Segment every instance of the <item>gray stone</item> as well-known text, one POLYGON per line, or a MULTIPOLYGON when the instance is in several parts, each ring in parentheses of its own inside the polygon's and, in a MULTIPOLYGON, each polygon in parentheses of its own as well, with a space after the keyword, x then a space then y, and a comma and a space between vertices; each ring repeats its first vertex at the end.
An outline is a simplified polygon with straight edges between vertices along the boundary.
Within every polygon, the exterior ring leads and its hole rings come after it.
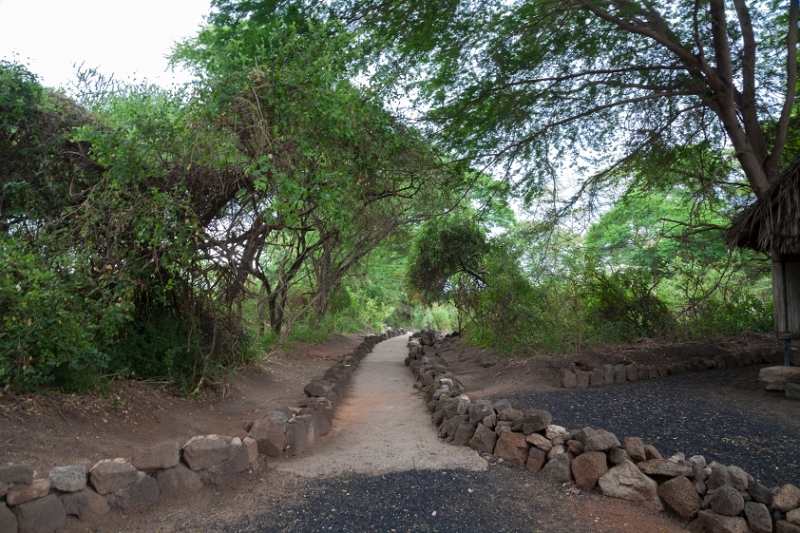
POLYGON ((770 506, 770 510, 777 510, 784 513, 796 508, 800 507, 800 489, 791 484, 786 484, 779 488, 773 492, 772 502, 770 506))
POLYGON ((494 402, 493 407, 496 413, 499 413, 507 409, 511 409, 512 405, 510 401, 506 399, 501 399, 494 402))
POLYGON ((707 533, 750 533, 746 520, 740 517, 732 517, 721 515, 709 510, 701 510, 698 514, 698 521, 704 528, 707 533))
POLYGON ((256 441, 258 452, 268 457, 280 457, 284 449, 285 443, 285 435, 283 430, 277 422, 272 418, 266 418, 266 417, 255 421, 249 433, 249 437, 256 441))
POLYGON ((445 437, 450 438, 454 437, 456 431, 459 425, 468 421, 468 415, 456 415, 451 418, 444 421, 439 429, 439 437, 445 437))
POLYGON ((457 428, 454 434, 453 439, 453 445, 458 446, 463 446, 468 444, 474 435, 476 431, 476 427, 471 424, 465 423, 461 423, 457 428))
POLYGON ((528 409, 522 412, 522 430, 523 434, 528 435, 545 430, 551 423, 553 418, 550 412, 545 410, 533 409, 528 409))
POLYGON ((491 414, 493 415, 488 416, 483 419, 481 423, 490 429, 494 429, 497 423, 497 419, 496 414, 491 414))
POLYGON ((800 367, 795 367, 777 366, 775 367, 769 367, 761 369, 759 373, 759 381, 765 390, 773 390, 784 391, 786 387, 786 382, 800 383, 800 367))
POLYGON ((589 373, 585 371, 578 370, 575 372, 577 379, 577 389, 587 388, 589 385, 589 373))
POLYGON ((589 385, 592 387, 602 386, 604 383, 604 374, 602 369, 598 368, 590 371, 589 374, 589 385))
POLYGON ((778 520, 775 524, 775 533, 800 533, 800 526, 795 525, 785 520, 778 520))
POLYGON ((676 512, 683 518, 687 520, 696 517, 702 503, 696 491, 693 483, 686 477, 682 476, 678 476, 667 481, 658 487, 657 493, 668 506, 676 512))
POLYGON ((28 485, 24 484, 14 484, 9 490, 6 496, 6 501, 9 506, 16 506, 27 502, 45 497, 49 493, 51 485, 49 479, 42 479, 38 480, 34 480, 32 484, 28 485))
POLYGON ((619 384, 620 383, 625 383, 627 376, 627 370, 625 365, 619 364, 615 366, 615 373, 614 382, 619 384))
POLYGON ((160 471, 156 474, 156 480, 158 484, 160 492, 165 498, 173 498, 181 496, 185 494, 197 492, 202 488, 202 481, 198 474, 182 464, 173 468, 160 471))
POLYGON ((512 431, 512 422, 508 421, 498 421, 495 426, 495 433, 499 436, 502 432, 507 431, 512 431))
POLYGON ((529 450, 529 446, 523 434, 510 431, 505 431, 500 436, 496 444, 494 454, 508 462, 524 467, 528 459, 529 450))
POLYGON ((717 513, 727 516, 738 516, 744 509, 744 500, 739 491, 728 485, 724 485, 713 489, 709 489, 702 503, 703 508, 710 508, 717 513))
POLYGON ((765 486, 758 482, 754 482, 747 489, 748 493, 754 501, 763 504, 768 507, 770 507, 772 503, 773 490, 765 486))
POLYGON ((631 364, 627 365, 626 372, 626 377, 628 381, 637 381, 639 378, 637 365, 631 364))
POLYGON ((547 457, 546 452, 536 447, 532 447, 529 451, 528 459, 526 463, 526 467, 529 471, 533 472, 537 472, 543 468, 547 461, 547 457))
POLYGON ((304 392, 307 396, 312 397, 325 397, 330 393, 331 389, 331 383, 327 381, 316 379, 314 379, 304 387, 304 392))
POLYGON ((493 407, 490 404, 479 402, 472 405, 469 411, 469 423, 476 426, 486 418, 495 414, 493 407))
POLYGON ((617 447, 611 449, 606 452, 608 460, 611 464, 618 465, 626 461, 630 460, 628 452, 623 448, 617 447))
POLYGON ((65 525, 67 516, 63 505, 56 495, 51 494, 45 497, 16 506, 14 510, 18 523, 18 529, 19 533, 52 533, 57 529, 65 525))
POLYGON ((625 440, 625 448, 629 455, 632 460, 637 461, 642 461, 646 460, 644 445, 641 439, 637 437, 627 437, 625 440))
POLYGON ((566 483, 573 481, 573 477, 571 467, 572 458, 570 454, 566 453, 562 453, 545 464, 541 471, 544 476, 556 482, 566 483))
MULTIPOLYGON (((591 490, 595 488, 600 477, 606 474, 608 470, 605 453, 597 451, 590 451, 577 456, 571 463, 571 469, 577 486, 586 490, 591 490)), ((568 441, 573 442, 580 444, 578 441, 568 441)))
POLYGON ((493 454, 497 439, 497 437, 494 431, 483 424, 479 424, 476 429, 475 433, 469 443, 469 446, 480 453, 493 454))
POLYGON ((548 453, 547 451, 547 460, 553 460, 558 456, 566 453, 566 447, 563 445, 554 445, 548 453))
POLYGON ((560 374, 560 383, 561 387, 565 388, 570 389, 576 388, 578 383, 576 374, 567 370, 562 369, 560 374))
POLYGON ((16 516, 7 506, 5 502, 0 502, 0 532, 7 533, 17 533, 18 529, 18 525, 16 516))
POLYGON ((724 485, 730 486, 738 490, 746 490, 749 484, 748 476, 741 468, 734 466, 726 466, 719 464, 712 464, 711 469, 711 473, 705 483, 710 491, 724 485))
POLYGON ((9 487, 6 483, 0 482, 0 498, 3 498, 7 494, 9 487))
POLYGON ((614 365, 609 364, 605 364, 602 366, 603 376, 603 384, 606 385, 613 384, 615 377, 615 370, 614 365))
POLYGON ((312 446, 315 441, 314 426, 314 419, 309 415, 301 415, 293 418, 287 426, 285 437, 286 450, 292 455, 298 455, 304 453, 312 446))
POLYGON ((183 447, 183 459, 193 471, 204 470, 229 458, 229 443, 232 441, 231 437, 212 434, 211 435, 191 437, 183 447))
POLYGON ((135 448, 132 455, 131 464, 139 470, 147 472, 154 472, 161 469, 171 468, 177 465, 180 461, 180 446, 177 442, 171 441, 169 442, 164 442, 151 446, 135 448))
POLYGON ((657 374, 660 378, 666 377, 669 373, 668 368, 665 364, 659 364, 655 366, 657 374))
POLYGON ((158 501, 160 493, 159 487, 156 480, 143 472, 138 472, 137 480, 132 484, 118 490, 105 496, 109 503, 124 510, 139 509, 147 507, 154 504, 158 501))
POLYGON ((574 432, 572 436, 573 440, 577 440, 586 446, 588 439, 596 434, 595 430, 588 426, 574 432))
POLYGON ((565 435, 568 431, 564 427, 552 424, 550 424, 545 431, 545 437, 552 441, 554 438, 565 435))
POLYGON ((198 472, 202 480, 206 481, 215 485, 220 486, 228 484, 234 480, 238 474, 247 470, 250 466, 248 449, 240 441, 237 443, 235 438, 229 448, 229 457, 225 460, 206 469, 198 472))
POLYGON ((772 533, 773 527, 772 519, 768 508, 763 504, 755 502, 747 502, 745 505, 744 512, 751 531, 755 533, 772 533))
POLYGON ((791 398, 800 398, 800 384, 787 382, 785 386, 785 393, 786 397, 791 398))
POLYGON ((704 456, 700 455, 694 455, 687 460, 692 466, 693 468, 697 468, 701 469, 706 467, 706 460, 704 456))
POLYGON ((795 525, 800 525, 800 508, 794 509, 786 513, 786 520, 795 525))
POLYGON ((0 466, 0 482, 8 484, 16 483, 29 484, 33 482, 34 473, 33 468, 29 465, 11 465, 7 466, 0 466))
POLYGON ((663 505, 657 494, 657 482, 643 474, 631 461, 626 461, 608 470, 606 474, 599 479, 598 483, 603 494, 607 496, 633 501, 653 510, 659 511, 663 510, 663 505))
POLYGON ((693 476, 693 470, 692 465, 684 461, 676 461, 668 459, 654 459, 638 462, 637 467, 644 473, 650 475, 657 475, 671 477, 684 476, 689 477, 693 476))
POLYGON ((70 465, 72 466, 54 467, 49 474, 49 478, 52 488, 64 492, 75 492, 83 490, 87 485, 87 473, 85 465, 70 465))
POLYGON ((248 460, 251 468, 257 468, 259 454, 257 441, 256 441, 250 437, 246 437, 243 439, 243 443, 246 448, 248 452, 248 460))
POLYGON ((288 422, 288 418, 286 414, 280 411, 272 411, 267 414, 264 418, 270 419, 277 424, 280 428, 284 433, 288 422))
POLYGON ((584 444, 585 451, 605 451, 621 445, 615 434, 606 432, 607 433, 598 433, 588 438, 584 444))
POLYGON ((105 498, 92 489, 88 487, 80 491, 63 495, 61 500, 67 514, 77 516, 83 522, 95 520, 109 512, 110 508, 105 498))

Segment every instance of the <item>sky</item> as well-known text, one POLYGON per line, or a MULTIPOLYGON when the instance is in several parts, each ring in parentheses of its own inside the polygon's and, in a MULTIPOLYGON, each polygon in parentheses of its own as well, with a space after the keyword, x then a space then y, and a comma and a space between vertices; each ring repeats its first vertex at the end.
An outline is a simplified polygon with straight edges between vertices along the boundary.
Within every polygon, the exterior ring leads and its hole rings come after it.
POLYGON ((189 80, 186 72, 169 72, 166 57, 175 42, 195 34, 209 10, 209 0, 0 0, 0 59, 19 61, 40 77, 42 84, 52 87, 68 87, 75 79, 75 65, 83 64, 84 68, 96 68, 101 73, 121 81, 148 80, 164 87, 189 80))

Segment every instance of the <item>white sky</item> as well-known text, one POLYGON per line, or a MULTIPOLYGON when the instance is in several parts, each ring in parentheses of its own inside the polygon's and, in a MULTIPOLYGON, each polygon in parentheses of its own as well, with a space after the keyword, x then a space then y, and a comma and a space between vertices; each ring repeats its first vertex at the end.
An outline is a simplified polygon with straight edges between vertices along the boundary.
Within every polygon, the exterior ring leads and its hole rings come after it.
POLYGON ((165 87, 188 80, 188 74, 167 72, 167 55, 175 42, 195 34, 209 10, 210 0, 0 0, 0 59, 18 60, 39 76, 42 83, 49 87, 67 86, 75 80, 73 64, 83 64, 85 68, 96 68, 104 75, 113 75, 116 80, 127 81, 146 79, 165 87))

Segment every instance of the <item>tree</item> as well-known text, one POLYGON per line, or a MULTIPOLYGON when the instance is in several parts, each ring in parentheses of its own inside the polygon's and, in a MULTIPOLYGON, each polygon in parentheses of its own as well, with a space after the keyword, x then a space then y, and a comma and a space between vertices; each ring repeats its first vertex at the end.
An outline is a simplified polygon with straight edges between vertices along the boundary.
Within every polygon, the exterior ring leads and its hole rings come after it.
MULTIPOLYGON (((341 0, 338 13, 371 35, 381 50, 377 57, 392 82, 399 80, 417 89, 429 108, 424 117, 439 129, 443 141, 461 156, 503 164, 509 172, 523 172, 522 182, 529 197, 546 188, 545 179, 566 162, 596 164, 582 190, 591 188, 678 147, 704 142, 719 154, 730 147, 752 191, 760 196, 776 178, 784 158, 795 103, 797 76, 798 1, 783 3, 772 0, 527 0, 486 2, 409 0, 341 0)), ((695 180, 713 180, 715 176, 701 173, 695 180)))

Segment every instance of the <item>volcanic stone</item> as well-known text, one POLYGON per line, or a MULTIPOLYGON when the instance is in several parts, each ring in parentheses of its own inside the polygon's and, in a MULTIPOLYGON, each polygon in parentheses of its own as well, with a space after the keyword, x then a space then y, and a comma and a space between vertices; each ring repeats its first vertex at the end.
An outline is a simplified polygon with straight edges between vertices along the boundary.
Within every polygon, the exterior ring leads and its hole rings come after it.
MULTIPOLYGON (((208 469, 212 466, 228 459, 229 455, 229 444, 232 440, 232 437, 222 436, 213 434, 211 435, 193 437, 187 441, 183 448, 183 458, 190 468, 196 471, 208 469)), ((102 494, 104 492, 97 490, 102 494)))
POLYGON ((453 445, 458 446, 463 446, 469 443, 476 431, 476 427, 471 424, 466 423, 462 423, 458 425, 458 426, 454 434, 453 439, 453 445))
POLYGON ((740 517, 732 517, 721 515, 710 510, 701 510, 698 514, 698 521, 704 528, 707 533, 750 533, 746 520, 740 517))
POLYGON ((546 452, 545 452, 538 448, 532 447, 529 451, 528 459, 526 463, 526 467, 529 471, 534 472, 538 472, 546 464, 547 460, 546 452))
POLYGON ((702 503, 694 487, 694 484, 686 477, 682 476, 678 476, 667 481, 658 487, 657 494, 663 499, 665 503, 683 518, 688 520, 694 518, 700 509, 702 503))
MULTIPOLYGON (((608 472, 608 468, 606 462, 606 456, 603 452, 595 451, 590 451, 580 455, 573 460, 571 464, 571 469, 577 486, 586 490, 594 489, 599 479, 608 472)), ((578 441, 569 441, 573 443, 578 441)))
POLYGON ((88 487, 80 491, 61 496, 61 500, 67 514, 77 516, 82 521, 91 521, 105 515, 110 509, 106 499, 90 488, 88 487))
POLYGON ((545 410, 533 409, 527 409, 522 414, 522 430, 523 434, 528 435, 545 430, 552 421, 552 417, 551 413, 545 410))
POLYGON ((497 437, 494 431, 483 424, 479 424, 476 429, 475 433, 469 443, 469 446, 480 453, 493 454, 496 445, 497 437))
POLYGON ((154 472, 160 469, 165 469, 175 467, 180 461, 180 446, 177 442, 171 441, 169 442, 164 442, 148 447, 137 447, 132 454, 131 464, 139 470, 147 472, 154 472))
POLYGON ((800 489, 791 484, 786 484, 778 489, 773 493, 772 502, 770 508, 785 513, 793 509, 800 507, 800 489))
POLYGON ((602 493, 607 496, 633 501, 653 510, 659 511, 663 510, 663 505, 657 494, 657 482, 643 474, 631 461, 625 461, 611 469, 598 480, 602 493))
POLYGON ((6 496, 6 500, 9 506, 16 506, 34 500, 42 498, 48 494, 50 490, 50 483, 49 479, 34 480, 31 485, 20 484, 16 484, 10 488, 6 496))
POLYGON ((751 530, 755 533, 772 533, 773 529, 773 522, 768 508, 763 504, 755 502, 747 502, 745 505, 744 512, 751 530))
POLYGON ((83 490, 87 484, 87 473, 85 465, 70 465, 72 466, 55 467, 50 471, 49 478, 52 488, 64 492, 75 492, 83 490))
POLYGON ((658 475, 670 477, 683 476, 689 477, 693 475, 693 469, 691 465, 684 461, 676 461, 668 459, 654 459, 640 462, 636 465, 643 473, 650 475, 658 475))
POLYGON ((160 492, 164 497, 171 498, 178 497, 185 494, 199 491, 202 487, 202 482, 199 475, 184 465, 180 464, 173 468, 160 471, 156 474, 156 480, 158 484, 160 492))
POLYGON ((0 482, 8 484, 14 483, 31 484, 33 480, 34 473, 33 468, 29 465, 10 465, 0 467, 0 482))
POLYGON ((50 494, 50 495, 16 506, 14 511, 16 515, 18 523, 19 533, 51 533, 66 524, 66 519, 67 515, 63 505, 56 495, 50 494))
POLYGON ((5 502, 0 502, 0 531, 12 533, 17 533, 18 529, 17 530, 18 525, 16 516, 7 506, 5 502))
POLYGON ((526 441, 530 444, 543 451, 546 453, 553 447, 551 441, 544 436, 538 433, 533 433, 526 436, 526 441))
POLYGON ((502 458, 507 461, 520 466, 524 466, 527 463, 529 446, 523 434, 511 431, 505 431, 500 435, 495 447, 495 455, 502 458))
POLYGON ((143 472, 138 472, 137 480, 132 484, 106 496, 110 503, 119 507, 124 510, 139 509, 155 504, 158 500, 160 493, 159 487, 156 480, 143 472))
POLYGON ((563 453, 546 463, 546 464, 542 470, 543 475, 554 481, 564 483, 573 481, 573 477, 571 469, 572 456, 567 453, 563 453))
POLYGON ((641 439, 637 437, 627 437, 625 440, 625 448, 632 460, 637 461, 642 461, 646 460, 644 445, 641 439))
POLYGON ((731 486, 724 485, 708 491, 703 501, 703 508, 710 508, 717 513, 728 516, 738 516, 744 509, 744 500, 740 492, 731 486))
POLYGON ((584 447, 585 451, 605 451, 620 446, 620 443, 616 436, 612 433, 604 432, 606 433, 597 433, 586 440, 584 447))

